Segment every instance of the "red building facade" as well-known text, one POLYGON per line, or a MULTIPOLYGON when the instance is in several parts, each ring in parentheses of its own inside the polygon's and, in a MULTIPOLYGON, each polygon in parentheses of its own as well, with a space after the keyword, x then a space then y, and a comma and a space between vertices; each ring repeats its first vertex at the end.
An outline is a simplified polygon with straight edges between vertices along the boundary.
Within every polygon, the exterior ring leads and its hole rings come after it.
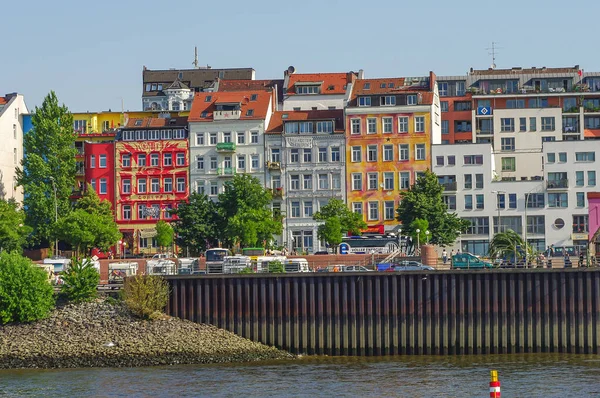
POLYGON ((187 117, 175 118, 154 118, 130 119, 125 127, 118 134, 115 145, 115 185, 116 219, 123 236, 126 246, 118 248, 121 253, 124 249, 131 253, 153 253, 158 251, 156 240, 156 223, 160 220, 172 221, 170 210, 176 208, 179 202, 187 200, 189 193, 189 183, 188 179, 189 159, 187 117))
POLYGON ((113 209, 115 196, 114 181, 115 162, 114 153, 114 142, 90 142, 86 141, 84 144, 85 161, 86 162, 84 183, 91 185, 98 195, 101 200, 106 200, 110 202, 113 209))

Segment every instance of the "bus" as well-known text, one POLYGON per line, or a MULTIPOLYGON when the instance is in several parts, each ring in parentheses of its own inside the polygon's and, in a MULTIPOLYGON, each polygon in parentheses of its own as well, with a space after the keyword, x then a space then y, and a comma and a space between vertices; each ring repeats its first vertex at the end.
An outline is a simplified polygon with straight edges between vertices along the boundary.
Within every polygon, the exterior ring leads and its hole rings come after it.
POLYGON ((263 248, 242 248, 242 255, 250 257, 252 261, 256 262, 258 257, 260 256, 264 256, 265 254, 265 249, 263 248))
POLYGON ((392 234, 387 235, 368 235, 344 237, 339 247, 340 254, 388 254, 400 249, 401 242, 399 238, 392 234))
POLYGON ((206 267, 206 272, 210 274, 211 273, 223 273, 223 266, 224 260, 226 256, 231 256, 232 254, 230 250, 222 248, 213 248, 205 251, 206 267))

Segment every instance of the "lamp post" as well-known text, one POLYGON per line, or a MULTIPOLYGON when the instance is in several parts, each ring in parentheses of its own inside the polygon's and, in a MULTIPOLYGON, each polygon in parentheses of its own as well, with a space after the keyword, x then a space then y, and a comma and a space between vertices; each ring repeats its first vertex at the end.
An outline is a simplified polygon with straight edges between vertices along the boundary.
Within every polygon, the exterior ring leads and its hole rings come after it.
POLYGON ((426 243, 428 244, 429 237, 430 231, 428 230, 425 231, 426 237, 426 243))
POLYGON ((462 244, 461 231, 456 231, 458 235, 459 242, 459 246, 458 250, 461 251, 462 249, 462 244))
POLYGON ((524 215, 524 222, 523 239, 525 247, 525 264, 527 267, 528 263, 528 251, 527 230, 528 227, 527 214, 528 198, 531 193, 539 187, 534 187, 526 193, 525 194, 524 215))
MULTIPOLYGON (((57 193, 57 188, 55 182, 55 180, 53 176, 49 177, 52 183, 54 194, 55 219, 55 223, 57 223, 58 218, 58 214, 57 193)), ((54 255, 58 257, 58 239, 55 239, 55 251, 54 255)))
POLYGON ((420 254, 420 236, 419 236, 421 231, 419 230, 421 229, 416 229, 417 237, 417 250, 416 254, 420 254))
POLYGON ((399 242, 400 254, 404 253, 403 252, 402 235, 402 229, 400 228, 398 232, 399 232, 399 242))
POLYGON ((501 232, 500 213, 501 209, 499 201, 499 196, 500 194, 504 194, 507 192, 503 191, 491 191, 491 192, 496 194, 497 208, 498 215, 497 216, 497 224, 498 230, 497 228, 497 233, 499 233, 501 232))

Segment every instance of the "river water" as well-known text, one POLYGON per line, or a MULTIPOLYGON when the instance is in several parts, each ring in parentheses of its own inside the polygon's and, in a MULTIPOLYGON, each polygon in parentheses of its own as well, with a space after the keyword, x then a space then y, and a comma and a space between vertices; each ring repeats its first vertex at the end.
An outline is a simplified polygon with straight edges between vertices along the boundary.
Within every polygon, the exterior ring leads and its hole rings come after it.
POLYGON ((288 396, 311 397, 389 397, 489 397, 489 370, 494 369, 499 372, 503 397, 600 397, 600 356, 568 355, 542 355, 454 356, 420 356, 357 358, 308 357, 293 361, 219 365, 195 365, 120 369, 107 368, 54 370, 0 370, 0 396, 14 397, 25 396, 70 397, 90 396, 95 397, 141 397, 160 396, 185 397, 208 396, 237 397, 280 397, 288 396))

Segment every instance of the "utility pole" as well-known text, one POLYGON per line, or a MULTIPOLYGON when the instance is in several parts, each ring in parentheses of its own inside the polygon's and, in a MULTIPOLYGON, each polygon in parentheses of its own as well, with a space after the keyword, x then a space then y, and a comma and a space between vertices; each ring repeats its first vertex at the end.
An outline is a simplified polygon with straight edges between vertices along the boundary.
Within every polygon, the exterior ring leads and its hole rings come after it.
POLYGON ((496 68, 496 56, 498 53, 498 51, 497 50, 501 47, 497 47, 497 42, 492 41, 491 45, 492 46, 485 49, 488 50, 488 55, 491 55, 492 57, 492 61, 491 68, 494 69, 496 68))

